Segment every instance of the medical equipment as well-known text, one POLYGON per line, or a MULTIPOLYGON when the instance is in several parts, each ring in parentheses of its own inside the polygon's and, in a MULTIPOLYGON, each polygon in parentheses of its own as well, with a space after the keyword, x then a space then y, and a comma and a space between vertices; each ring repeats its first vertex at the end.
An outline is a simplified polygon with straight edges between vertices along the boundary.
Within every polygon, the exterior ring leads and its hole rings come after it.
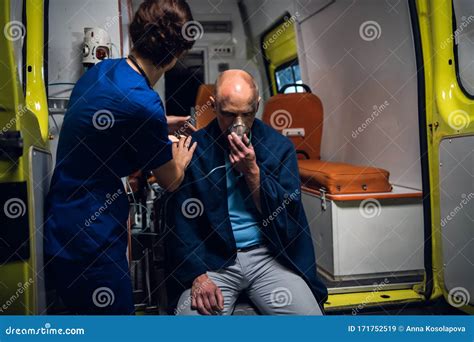
POLYGON ((250 131, 248 127, 245 123, 241 116, 237 116, 234 120, 233 124, 229 127, 229 133, 233 133, 238 134, 239 138, 243 140, 244 135, 248 135, 250 131))
POLYGON ((112 44, 111 39, 109 35, 105 30, 101 28, 96 27, 94 28, 84 28, 84 36, 83 53, 83 57, 82 62, 87 69, 105 59, 112 58, 112 44))

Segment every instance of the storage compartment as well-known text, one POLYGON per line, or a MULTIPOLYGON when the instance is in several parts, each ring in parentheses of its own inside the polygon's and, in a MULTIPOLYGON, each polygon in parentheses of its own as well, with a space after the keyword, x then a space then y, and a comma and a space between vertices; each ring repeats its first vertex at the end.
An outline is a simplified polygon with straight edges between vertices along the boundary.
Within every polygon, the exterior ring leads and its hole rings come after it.
POLYGON ((318 271, 328 283, 337 282, 337 287, 344 286, 343 282, 353 283, 351 286, 360 286, 374 283, 378 279, 385 279, 387 283, 393 284, 402 282, 413 283, 422 280, 424 264, 423 255, 423 221, 422 192, 394 185, 393 192, 383 193, 340 195, 329 195, 303 187, 302 196, 303 203, 310 227, 317 258, 318 271))

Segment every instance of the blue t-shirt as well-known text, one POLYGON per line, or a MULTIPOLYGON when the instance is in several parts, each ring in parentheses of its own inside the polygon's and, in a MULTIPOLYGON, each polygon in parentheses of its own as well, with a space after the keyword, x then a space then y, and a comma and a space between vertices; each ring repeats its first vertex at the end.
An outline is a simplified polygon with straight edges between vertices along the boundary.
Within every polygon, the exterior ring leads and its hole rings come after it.
POLYGON ((237 248, 243 248, 252 246, 261 243, 262 239, 259 222, 261 222, 260 215, 256 207, 244 177, 233 169, 227 156, 226 161, 227 183, 228 209, 231 224, 237 248))
POLYGON ((110 262, 124 257, 127 245, 127 222, 129 211, 129 204, 121 178, 129 175, 138 170, 151 170, 159 167, 172 159, 171 142, 168 138, 167 123, 162 102, 158 94, 148 86, 143 76, 131 68, 124 59, 114 59, 101 62, 87 71, 77 83, 72 93, 61 131, 57 154, 57 164, 55 168, 49 193, 46 200, 45 245, 45 255, 76 261, 88 261, 95 260, 110 262))

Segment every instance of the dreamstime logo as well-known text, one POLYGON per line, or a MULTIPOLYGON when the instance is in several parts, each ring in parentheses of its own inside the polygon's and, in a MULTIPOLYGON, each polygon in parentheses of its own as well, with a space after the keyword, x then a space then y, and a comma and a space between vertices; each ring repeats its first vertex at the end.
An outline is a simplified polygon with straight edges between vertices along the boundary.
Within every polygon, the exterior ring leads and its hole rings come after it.
POLYGON ((26 29, 22 22, 18 21, 9 21, 4 27, 4 34, 7 40, 14 41, 21 39, 25 36, 26 32, 26 29))
MULTIPOLYGON (((200 106, 196 106, 196 111, 193 120, 194 120, 194 124, 196 124, 197 119, 206 111, 212 106, 212 103, 209 99, 204 105, 200 106)), ((186 121, 174 134, 178 139, 187 132, 190 127, 193 124, 189 121, 186 121)))
POLYGON ((452 289, 451 289, 448 294, 448 301, 451 306, 458 308, 467 305, 470 301, 470 295, 466 288, 461 287, 457 287, 452 289))
POLYGON ((5 335, 22 336, 39 336, 52 335, 56 336, 61 335, 85 335, 86 331, 82 328, 59 328, 53 327, 51 323, 48 322, 43 325, 45 326, 35 327, 36 326, 28 327, 21 327, 10 326, 5 329, 5 335))
POLYGON ((6 201, 3 208, 6 216, 11 219, 15 219, 24 216, 26 212, 26 205, 24 201, 18 198, 13 198, 6 201))
POLYGON ((273 306, 280 308, 283 307, 290 305, 292 302, 292 295, 291 291, 287 288, 283 287, 278 287, 271 292, 271 295, 270 300, 273 306))
POLYGON ((468 127, 470 123, 470 119, 469 115, 466 111, 462 110, 456 110, 452 112, 451 112, 448 117, 448 123, 450 127, 456 130, 460 130, 464 129, 468 127))
POLYGON ((278 110, 272 113, 270 119, 270 123, 273 128, 277 130, 281 130, 290 127, 292 123, 292 117, 289 111, 283 110, 278 110))
POLYGON ((190 41, 196 41, 202 38, 204 33, 204 29, 202 25, 202 24, 197 21, 188 21, 182 28, 181 33, 185 40, 190 41))
POLYGON ((96 129, 101 130, 106 130, 114 126, 115 120, 114 115, 108 110, 99 110, 94 114, 92 119, 93 125, 96 129))
POLYGON ((106 21, 103 27, 104 30, 107 31, 113 26, 118 23, 121 18, 121 15, 116 15, 118 16, 110 17, 108 16, 104 19, 106 19, 106 21))
POLYGON ((109 288, 107 287, 101 287, 96 289, 93 293, 92 298, 94 305, 100 308, 102 308, 113 305, 115 298, 114 292, 109 288))
MULTIPOLYGON (((174 315, 178 315, 184 310, 190 306, 191 306, 192 302, 193 296, 191 293, 179 306, 174 311, 174 315)), ((212 283, 212 282, 209 278, 202 283, 200 283, 198 287, 193 290, 194 293, 198 293, 202 291, 206 286, 212 283)))
POLYGON ((284 211, 289 204, 296 199, 298 199, 300 194, 300 190, 296 189, 294 192, 289 195, 285 194, 285 198, 282 202, 280 206, 278 206, 276 210, 270 215, 265 219, 263 221, 263 226, 266 227, 283 211, 284 211))
POLYGON ((441 43, 441 48, 444 49, 452 42, 459 37, 464 30, 474 21, 474 16, 470 15, 467 19, 464 15, 461 19, 462 20, 460 24, 453 34, 450 35, 446 40, 441 43))
POLYGON ((195 117, 197 118, 207 111, 208 109, 212 107, 212 103, 209 99, 203 106, 197 105, 196 108, 195 117))
POLYGON ((382 32, 381 27, 378 22, 374 21, 364 21, 366 22, 362 23, 359 29, 359 34, 362 39, 366 41, 372 41, 380 38, 382 32))
POLYGON ((274 32, 272 36, 266 39, 263 43, 263 49, 268 49, 268 47, 274 43, 280 36, 296 22, 298 17, 300 16, 299 12, 296 12, 295 14, 290 17, 286 16, 284 18, 284 23, 274 32))
POLYGON ((193 219, 198 217, 202 215, 204 211, 204 207, 202 202, 199 199, 195 198, 191 198, 184 201, 181 207, 182 214, 187 218, 189 219, 193 219))
POLYGON ((373 289, 371 293, 367 295, 362 303, 361 303, 356 307, 352 309, 352 315, 356 315, 363 309, 368 305, 366 304, 373 302, 374 297, 381 291, 382 291, 387 284, 389 284, 389 281, 386 277, 383 282, 381 282, 375 285, 377 286, 373 289))
POLYGON ((28 109, 26 106, 20 105, 16 108, 18 108, 18 114, 10 119, 2 128, 0 131, 0 133, 5 133, 10 130, 10 129, 16 125, 17 119, 22 117, 28 110, 28 109))
POLYGON ((89 227, 93 224, 92 223, 96 221, 98 217, 104 213, 120 196, 123 192, 122 189, 118 189, 114 194, 107 193, 106 198, 103 205, 100 207, 89 217, 84 222, 85 226, 89 227))
POLYGON ((355 139, 368 128, 373 121, 389 106, 389 102, 385 101, 384 103, 378 106, 376 105, 373 106, 373 110, 370 117, 367 118, 357 129, 352 131, 352 138, 355 139))
POLYGON ((444 228, 448 223, 450 221, 460 212, 461 212, 474 197, 474 193, 470 192, 472 193, 466 194, 462 194, 461 197, 462 199, 458 205, 453 209, 450 212, 446 217, 442 218, 441 222, 441 226, 444 228))
POLYGON ((365 218, 366 218, 370 219, 380 215, 381 211, 381 205, 379 201, 375 199, 371 198, 363 200, 360 204, 359 209, 360 214, 365 218))
POLYGON ((4 304, 0 307, 0 313, 6 312, 11 305, 23 294, 24 294, 29 287, 34 284, 34 281, 31 277, 27 282, 23 283, 18 283, 17 286, 18 286, 14 294, 8 298, 4 304))

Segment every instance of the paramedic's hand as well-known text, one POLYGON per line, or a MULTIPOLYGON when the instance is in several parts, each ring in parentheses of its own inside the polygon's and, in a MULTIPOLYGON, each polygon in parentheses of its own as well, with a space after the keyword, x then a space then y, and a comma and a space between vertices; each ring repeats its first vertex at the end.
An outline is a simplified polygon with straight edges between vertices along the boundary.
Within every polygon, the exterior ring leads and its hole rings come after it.
POLYGON ((216 315, 224 310, 224 301, 222 293, 220 289, 215 284, 206 274, 202 274, 201 276, 197 277, 194 281, 192 285, 191 294, 192 299, 191 308, 197 310, 200 314, 205 315, 216 315))
POLYGON ((178 143, 180 138, 177 137, 173 135, 169 135, 168 137, 171 142, 174 143, 178 143))
POLYGON ((186 169, 192 159, 193 154, 197 146, 196 142, 191 145, 192 141, 192 137, 180 137, 177 143, 172 143, 172 151, 173 159, 156 169, 152 171, 157 183, 168 192, 173 192, 178 189, 184 179, 186 169))
POLYGON ((250 142, 247 136, 244 135, 243 142, 236 133, 231 133, 228 137, 229 142, 231 150, 231 154, 229 155, 230 161, 233 167, 239 172, 245 175, 249 175, 257 173, 259 169, 257 165, 255 152, 253 147, 250 142))
POLYGON ((191 134, 196 131, 196 129, 188 120, 192 119, 191 118, 190 116, 186 117, 174 116, 167 116, 167 120, 168 128, 169 133, 172 134, 178 133, 179 135, 183 135, 187 136, 191 134))
POLYGON ((192 140, 191 135, 187 137, 181 137, 177 143, 173 143, 172 148, 173 155, 173 159, 180 168, 180 169, 185 170, 189 164, 192 158, 194 152, 197 146, 197 142, 191 145, 192 140))

